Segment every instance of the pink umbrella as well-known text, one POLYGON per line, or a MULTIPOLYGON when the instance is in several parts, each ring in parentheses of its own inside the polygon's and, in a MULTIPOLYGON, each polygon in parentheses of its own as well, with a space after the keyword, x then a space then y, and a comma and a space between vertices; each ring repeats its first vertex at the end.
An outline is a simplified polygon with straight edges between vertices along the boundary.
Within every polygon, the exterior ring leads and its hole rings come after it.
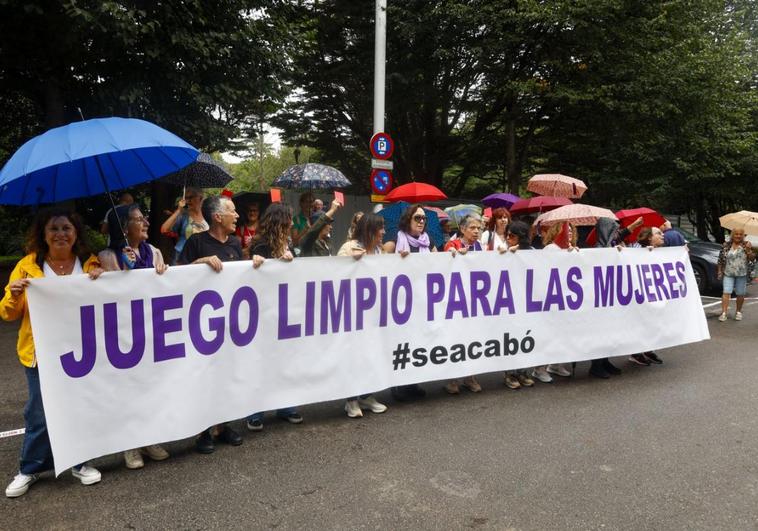
POLYGON ((426 210, 430 210, 436 213, 438 218, 440 222, 451 219, 450 218, 450 216, 443 210, 437 207, 431 206, 425 206, 424 209, 426 210))
POLYGON ((590 205, 580 204, 573 204, 564 206, 543 214, 538 217, 535 223, 545 226, 560 222, 570 222, 576 225, 586 225, 591 226, 596 224, 598 219, 602 217, 610 218, 615 220, 616 216, 611 210, 590 205))
POLYGON ((527 190, 536 194, 547 196, 555 196, 575 199, 581 197, 587 189, 586 184, 581 180, 571 177, 559 174, 539 174, 533 176, 528 183, 527 190))

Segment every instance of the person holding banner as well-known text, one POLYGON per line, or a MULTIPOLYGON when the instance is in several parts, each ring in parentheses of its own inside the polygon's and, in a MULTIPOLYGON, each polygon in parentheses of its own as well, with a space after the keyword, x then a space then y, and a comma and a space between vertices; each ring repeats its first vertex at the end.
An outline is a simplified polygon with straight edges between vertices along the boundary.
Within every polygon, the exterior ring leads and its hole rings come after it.
MULTIPOLYGON (((531 250, 535 249, 531 246, 532 238, 530 225, 522 221, 514 221, 508 224, 508 230, 506 234, 506 244, 508 251, 514 253, 520 250, 531 250)), ((534 381, 528 369, 517 369, 504 372, 504 382, 507 387, 514 390, 523 387, 533 387, 534 381)))
MULTIPOLYGON (((399 220, 399 228, 396 240, 385 243, 384 250, 389 253, 397 252, 403 258, 413 253, 420 253, 437 252, 437 248, 433 246, 426 230, 428 220, 422 204, 415 204, 406 208, 399 220)), ((422 398, 426 396, 426 392, 417 384, 412 384, 391 388, 392 398, 400 402, 422 398)))
POLYGON ((260 214, 260 206, 258 202, 253 202, 246 205, 245 210, 245 223, 236 227, 235 233, 238 238, 240 238, 243 252, 247 258, 249 255, 250 245, 258 229, 260 214))
POLYGON ((493 210, 492 215, 487 224, 487 229, 482 234, 480 241, 487 251, 495 250, 502 251, 507 250, 507 245, 506 236, 509 224, 511 220, 510 215, 507 209, 501 207, 493 210))
MULTIPOLYGON (((662 247, 664 244, 664 235, 661 229, 657 227, 643 227, 638 234, 637 241, 632 244, 631 248, 646 248, 651 251, 657 247, 662 247)), ((662 364, 663 362, 654 351, 649 351, 644 353, 633 354, 627 359, 632 363, 639 366, 649 366, 654 363, 657 364, 662 364)))
MULTIPOLYGON (((223 262, 241 260, 243 255, 240 241, 234 234, 238 217, 233 201, 225 196, 207 197, 203 202, 201 208, 203 216, 210 228, 206 231, 191 235, 184 246, 178 262, 183 265, 204 263, 219 273, 223 268, 223 262)), ((215 430, 218 440, 234 446, 242 445, 242 437, 226 423, 215 427, 211 427, 201 433, 196 440, 196 450, 200 453, 207 454, 215 452, 214 435, 215 430)), ((253 266, 258 267, 264 261, 261 257, 253 256, 253 266)))
MULTIPOLYGON (((266 210, 260 224, 260 229, 251 245, 251 253, 255 259, 278 259, 288 262, 293 261, 294 253, 289 244, 289 235, 294 223, 290 207, 281 203, 274 202, 266 210)), ((296 407, 287 407, 277 410, 277 417, 292 424, 299 424, 303 422, 303 418, 296 407)), ((263 431, 263 424, 264 412, 258 412, 249 416, 246 421, 246 428, 251 431, 263 431)), ((313 196, 309 196, 307 209, 309 213, 313 196)), ((303 197, 301 197, 301 205, 306 213, 303 197)))
MULTIPOLYGON (((482 227, 481 217, 475 214, 471 214, 464 217, 459 224, 461 235, 460 239, 450 240, 445 246, 445 251, 449 251, 454 256, 459 253, 464 254, 470 251, 482 251, 483 248, 479 240, 482 227)), ((481 386, 474 375, 472 375, 463 379, 462 386, 474 393, 482 392, 481 386)), ((449 380, 445 386, 445 390, 450 394, 460 394, 459 380, 449 380)))
MULTIPOLYGON (((157 274, 163 274, 168 268, 164 261, 160 250, 147 242, 149 222, 142 213, 138 204, 134 203, 126 207, 126 212, 121 213, 120 222, 126 233, 126 246, 118 250, 107 249, 101 252, 98 256, 100 263, 105 271, 113 271, 154 268, 157 274)), ((124 452, 125 465, 129 469, 140 469, 144 467, 143 453, 155 461, 166 460, 170 455, 161 445, 154 444, 138 449, 131 449, 124 452)))
MULTIPOLYGON (((543 239, 543 250, 551 251, 574 250, 578 251, 577 242, 578 235, 576 228, 572 223, 565 222, 551 225, 544 234, 543 239)), ((538 367, 534 369, 532 376, 536 376, 541 382, 546 375, 552 381, 550 374, 557 375, 563 377, 569 377, 572 373, 568 369, 565 364, 551 364, 546 367, 538 367)))
MULTIPOLYGON (((28 254, 19 261, 12 272, 3 298, 0 302, 0 317, 6 321, 21 320, 17 345, 18 358, 25 369, 28 385, 29 397, 24 410, 25 431, 21 454, 19 472, 6 489, 6 497, 21 497, 38 478, 38 474, 54 467, 53 458, 42 399, 37 361, 25 291, 33 278, 64 276, 87 273, 94 280, 103 272, 97 259, 89 253, 84 226, 79 215, 68 209, 55 208, 39 212, 29 232, 26 245, 28 254)), ((101 473, 95 468, 85 465, 78 465, 72 469, 72 474, 86 486, 101 482, 101 473)))
MULTIPOLYGON (((357 260, 366 255, 374 255, 384 253, 382 242, 385 234, 383 218, 377 214, 369 213, 364 215, 357 221, 354 233, 354 238, 347 241, 343 244, 338 252, 338 256, 351 256, 357 260)), ((362 409, 365 408, 377 414, 387 411, 387 406, 378 402, 372 394, 366 394, 359 397, 351 397, 346 400, 345 410, 349 418, 358 418, 363 416, 362 409)))

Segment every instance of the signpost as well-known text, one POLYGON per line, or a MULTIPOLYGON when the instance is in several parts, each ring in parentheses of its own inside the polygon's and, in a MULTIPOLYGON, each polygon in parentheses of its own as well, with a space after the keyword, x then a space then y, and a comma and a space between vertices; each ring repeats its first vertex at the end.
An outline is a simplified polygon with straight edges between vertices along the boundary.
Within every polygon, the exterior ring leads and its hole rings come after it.
POLYGON ((374 169, 371 173, 370 181, 372 189, 375 195, 382 196, 386 195, 392 189, 392 174, 389 170, 379 169, 374 169))
POLYGON ((370 143, 370 151, 374 159, 389 160, 392 156, 394 152, 394 142, 388 134, 383 132, 378 132, 372 136, 370 143))

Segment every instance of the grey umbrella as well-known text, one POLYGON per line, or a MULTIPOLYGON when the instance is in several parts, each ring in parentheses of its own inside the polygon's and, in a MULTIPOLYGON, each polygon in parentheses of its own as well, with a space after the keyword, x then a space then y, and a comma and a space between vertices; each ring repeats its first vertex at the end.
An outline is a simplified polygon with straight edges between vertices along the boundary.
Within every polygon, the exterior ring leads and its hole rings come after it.
POLYGON ((284 171, 272 184, 273 187, 277 187, 291 189, 326 189, 343 188, 351 186, 351 182, 340 171, 333 167, 314 163, 307 163, 293 166, 284 171))

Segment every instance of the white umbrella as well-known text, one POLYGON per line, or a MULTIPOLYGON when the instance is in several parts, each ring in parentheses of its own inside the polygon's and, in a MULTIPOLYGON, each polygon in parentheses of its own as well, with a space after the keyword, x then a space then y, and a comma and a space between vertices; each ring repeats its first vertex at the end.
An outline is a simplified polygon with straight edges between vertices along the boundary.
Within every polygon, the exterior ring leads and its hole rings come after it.
POLYGON ((744 210, 738 212, 727 214, 719 218, 721 226, 729 230, 742 229, 747 234, 754 235, 758 235, 758 213, 744 210))

